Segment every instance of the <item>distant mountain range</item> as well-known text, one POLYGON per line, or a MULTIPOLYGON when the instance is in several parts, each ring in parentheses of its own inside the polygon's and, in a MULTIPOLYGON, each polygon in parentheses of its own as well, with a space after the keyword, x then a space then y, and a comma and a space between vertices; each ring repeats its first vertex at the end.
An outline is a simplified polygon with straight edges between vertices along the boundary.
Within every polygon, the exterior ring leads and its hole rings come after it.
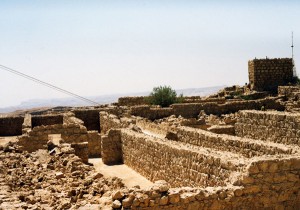
MULTIPOLYGON (((68 106, 87 106, 92 105, 85 102, 75 98, 57 98, 55 99, 33 99, 25 101, 20 104, 16 106, 12 106, 8 107, 0 108, 0 113, 5 113, 12 112, 18 110, 22 110, 29 109, 37 107, 45 107, 68 106)), ((132 93, 105 95, 89 97, 84 97, 101 104, 109 104, 115 102, 117 102, 119 97, 132 96, 144 96, 149 95, 150 92, 141 92, 137 93, 132 93)), ((198 88, 180 89, 176 90, 177 94, 181 94, 181 93, 185 96, 206 96, 215 93, 226 86, 215 86, 213 87, 198 88)))

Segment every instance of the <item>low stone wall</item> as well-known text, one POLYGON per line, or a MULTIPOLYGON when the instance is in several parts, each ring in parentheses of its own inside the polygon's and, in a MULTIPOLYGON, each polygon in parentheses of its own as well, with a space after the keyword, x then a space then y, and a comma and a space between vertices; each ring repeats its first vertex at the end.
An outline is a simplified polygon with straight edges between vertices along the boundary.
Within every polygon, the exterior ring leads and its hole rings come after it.
POLYGON ((108 135, 104 135, 102 138, 101 147, 102 147, 101 154, 103 163, 109 165, 114 164, 118 164, 123 162, 122 146, 121 141, 121 134, 120 130, 109 130, 108 135))
POLYGON ((235 135, 235 127, 232 125, 214 125, 212 126, 207 128, 208 131, 218 134, 222 134, 235 135))
POLYGON ((88 131, 88 137, 87 135, 88 141, 88 146, 89 158, 97 158, 101 157, 101 135, 96 131, 88 131))
POLYGON ((117 198, 113 198, 114 202, 121 203, 124 209, 155 210, 166 209, 164 210, 199 209, 217 210, 246 209, 299 209, 300 205, 300 187, 299 183, 300 167, 300 156, 279 159, 275 158, 270 158, 265 160, 257 159, 248 164, 246 169, 235 183, 224 187, 206 188, 169 188, 167 184, 154 185, 150 190, 136 190, 122 193, 122 197, 117 198))
POLYGON ((279 86, 278 89, 278 95, 280 95, 285 96, 289 98, 293 96, 294 94, 292 93, 299 92, 300 92, 300 87, 298 86, 279 86))
POLYGON ((145 96, 138 96, 134 97, 120 97, 118 100, 118 105, 121 106, 131 106, 142 105, 149 104, 149 102, 147 101, 149 97, 145 96))
POLYGON ((215 102, 219 104, 222 104, 226 102, 226 101, 225 97, 211 98, 202 98, 199 96, 185 96, 183 99, 183 103, 202 103, 215 102))
POLYGON ((83 160, 82 161, 82 162, 87 164, 88 163, 89 151, 88 143, 86 142, 82 142, 84 143, 72 143, 71 146, 75 151, 75 155, 76 155, 83 160))
POLYGON ((141 128, 144 132, 148 132, 148 131, 155 134, 156 135, 158 135, 164 138, 171 129, 169 125, 165 124, 158 124, 150 121, 144 118, 139 118, 139 116, 136 120, 136 125, 141 128))
MULTIPOLYGON (((150 105, 148 96, 137 96, 133 97, 120 97, 118 100, 118 106, 135 106, 146 105, 150 105)), ((182 103, 203 103, 210 102, 225 103, 225 100, 224 96, 223 98, 201 98, 201 96, 184 96, 183 99, 182 103)))
POLYGON ((169 107, 171 108, 152 108, 149 106, 141 106, 131 107, 131 114, 137 116, 143 117, 152 120, 159 119, 173 115, 179 116, 180 115, 186 118, 197 118, 201 110, 204 110, 206 114, 211 114, 218 115, 225 114, 234 113, 240 110, 259 110, 263 107, 266 109, 273 109, 283 111, 285 107, 275 100, 278 98, 266 98, 268 99, 250 100, 237 101, 231 102, 227 102, 224 104, 219 104, 215 102, 202 103, 174 104, 169 107))
POLYGON ((31 130, 32 127, 31 116, 30 114, 25 114, 24 121, 22 125, 22 134, 24 134, 31 130))
MULTIPOLYGON (((168 140, 164 140, 152 137, 126 129, 122 129, 119 139, 114 141, 121 142, 121 149, 116 150, 122 155, 122 159, 125 164, 134 169, 152 181, 163 179, 170 183, 172 187, 191 186, 223 186, 230 182, 231 176, 245 166, 245 158, 243 161, 243 157, 224 158, 222 153, 211 151, 198 147, 188 146, 178 142, 174 142, 170 143, 168 140)), ((108 139, 117 138, 119 135, 114 135, 110 138, 111 130, 108 135, 108 139)), ((104 140, 102 138, 102 151, 105 151, 104 140)), ((112 142, 111 140, 107 142, 112 142)))
POLYGON ((107 112, 102 111, 99 115, 100 115, 100 124, 101 134, 104 134, 111 129, 124 128, 128 127, 131 123, 136 123, 131 119, 125 117, 121 118, 118 117, 118 116, 111 114, 110 114, 107 112))
POLYGON ((280 103, 275 101, 277 99, 275 98, 266 98, 268 99, 250 100, 237 101, 231 102, 227 102, 224 104, 211 103, 195 104, 175 104, 171 105, 172 109, 175 111, 172 113, 178 116, 180 115, 187 118, 196 118, 199 114, 201 110, 204 110, 206 114, 211 114, 218 115, 225 114, 234 113, 240 110, 259 110, 263 107, 266 109, 284 110, 284 108, 280 103))
POLYGON ((31 118, 31 123, 32 128, 39 126, 46 125, 52 125, 59 124, 63 124, 63 115, 33 115, 31 118))
POLYGON ((100 125, 99 110, 74 110, 75 117, 80 119, 84 122, 84 126, 86 127, 88 131, 93 130, 98 130, 96 131, 100 132, 100 125))
POLYGON ((57 125, 39 126, 35 127, 27 133, 19 137, 19 142, 18 144, 23 147, 23 149, 28 151, 31 152, 35 151, 39 149, 43 149, 47 143, 49 134, 61 134, 61 138, 63 139, 65 143, 80 143, 86 141, 87 141, 87 132, 86 128, 79 125, 73 124, 64 125, 62 124, 55 124, 57 125))
POLYGON ((173 114, 174 114, 174 112, 172 108, 152 108, 151 106, 147 106, 147 105, 145 106, 137 106, 131 107, 131 111, 130 109, 132 115, 143 117, 148 119, 153 120, 167 117, 173 114))
POLYGON ((247 110, 239 112, 239 116, 236 124, 235 125, 235 131, 237 136, 243 137, 247 137, 255 139, 259 139, 265 141, 275 142, 285 144, 291 144, 300 145, 300 114, 296 113, 283 112, 269 111, 253 111, 247 110))
POLYGON ((240 154, 245 157, 250 158, 256 156, 268 155, 283 154, 292 154, 297 152, 298 147, 296 148, 280 144, 270 143, 266 143, 262 141, 259 141, 251 139, 243 138, 222 134, 216 134, 208 131, 182 126, 176 129, 176 133, 178 138, 177 141, 178 141, 202 147, 210 148, 226 152, 232 152, 236 154, 240 154))
POLYGON ((18 116, 14 117, 0 117, 0 136, 13 136, 22 135, 22 125, 24 121, 24 117, 18 116))

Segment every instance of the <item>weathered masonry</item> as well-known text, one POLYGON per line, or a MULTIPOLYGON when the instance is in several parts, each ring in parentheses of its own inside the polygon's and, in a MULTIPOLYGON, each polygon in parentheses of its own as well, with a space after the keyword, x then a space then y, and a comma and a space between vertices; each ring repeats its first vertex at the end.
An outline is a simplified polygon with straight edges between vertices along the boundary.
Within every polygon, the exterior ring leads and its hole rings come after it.
MULTIPOLYGON (((158 191, 154 188, 150 190, 135 191, 127 194, 120 200, 124 208, 149 210, 158 209, 255 209, 269 208, 273 209, 298 208, 300 204, 299 182, 300 168, 299 143, 289 142, 282 140, 276 142, 258 138, 261 129, 256 129, 258 133, 257 137, 249 138, 212 133, 204 130, 182 126, 175 127, 152 122, 139 117, 132 118, 131 122, 125 117, 121 117, 103 112, 99 115, 102 120, 103 132, 108 131, 102 138, 102 157, 105 164, 124 163, 152 181, 160 179, 166 180, 170 187, 184 187, 158 191), (172 131, 177 137, 175 141, 163 137, 168 131, 172 131), (111 127, 120 129, 107 129, 111 127), (135 126, 141 129, 139 132, 135 126), (190 188, 185 189, 186 185, 190 188)), ((296 119, 300 116, 283 112, 267 112, 251 110, 253 111, 241 111, 241 119, 237 124, 237 131, 239 135, 243 123, 252 117, 257 124, 264 127, 266 118, 270 120, 270 130, 274 125, 280 134, 282 129, 286 132, 293 131, 294 127, 298 126, 296 119), (287 125, 286 131, 274 122, 279 120, 287 125)), ((256 132, 253 128, 251 132, 256 132)))
POLYGON ((252 90, 261 91, 276 91, 279 85, 286 85, 293 80, 293 62, 291 58, 280 58, 270 59, 266 59, 256 59, 248 61, 248 68, 250 87, 252 90))

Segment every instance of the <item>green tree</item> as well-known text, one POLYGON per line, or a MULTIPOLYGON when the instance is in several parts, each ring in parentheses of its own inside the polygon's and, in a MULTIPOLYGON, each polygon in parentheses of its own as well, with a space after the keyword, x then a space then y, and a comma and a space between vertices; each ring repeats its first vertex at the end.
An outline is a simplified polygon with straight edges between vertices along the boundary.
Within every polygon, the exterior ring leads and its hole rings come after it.
POLYGON ((175 90, 174 90, 169 86, 160 86, 158 87, 154 87, 152 92, 150 93, 149 100, 150 104, 156 105, 160 105, 162 107, 167 107, 172 104, 180 102, 184 99, 183 98, 182 93, 178 98, 175 90))

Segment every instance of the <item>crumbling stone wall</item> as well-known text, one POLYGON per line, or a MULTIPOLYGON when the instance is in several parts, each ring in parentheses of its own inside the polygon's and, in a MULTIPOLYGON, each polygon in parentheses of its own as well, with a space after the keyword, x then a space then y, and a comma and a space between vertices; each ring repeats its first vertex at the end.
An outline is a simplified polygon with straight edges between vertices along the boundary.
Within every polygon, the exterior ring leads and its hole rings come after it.
POLYGON ((278 89, 278 95, 286 96, 288 98, 293 97, 295 92, 299 93, 300 91, 300 87, 298 86, 279 86, 278 89))
POLYGON ((235 135, 235 129, 233 125, 214 125, 206 129, 208 130, 208 131, 219 134, 222 134, 235 135))
POLYGON ((191 209, 225 210, 238 209, 298 209, 300 206, 300 184, 299 186, 300 159, 299 155, 291 157, 284 157, 280 159, 273 157, 266 158, 264 157, 256 159, 250 162, 246 168, 234 183, 223 187, 208 188, 169 188, 167 184, 155 185, 149 190, 137 190, 125 193, 120 200, 124 208, 132 209, 151 210, 155 210, 164 209, 168 210, 191 209))
POLYGON ((81 143, 72 143, 71 146, 75 151, 75 155, 76 155, 80 158, 81 158, 83 163, 88 163, 89 153, 89 151, 88 142, 83 142, 81 143))
POLYGON ((129 126, 131 123, 135 123, 133 120, 126 117, 121 117, 121 118, 113 114, 109 114, 108 112, 103 111, 99 113, 100 117, 100 122, 101 133, 104 134, 111 129, 121 128, 125 128, 129 126))
POLYGON ((29 114, 25 114, 24 121, 22 125, 22 134, 24 134, 28 132, 28 131, 32 129, 31 115, 29 114))
POLYGON ((148 99, 150 97, 144 96, 137 96, 135 97, 120 97, 118 100, 118 105, 121 106, 129 106, 144 105, 149 104, 148 99))
POLYGON ((100 123, 99 114, 100 110, 74 110, 73 112, 75 113, 75 117, 80 119, 84 122, 84 126, 90 131, 91 130, 98 130, 96 131, 100 132, 100 123))
POLYGON ((96 158, 101 157, 101 135, 97 132, 99 131, 88 131, 87 137, 88 145, 89 158, 96 158))
POLYGON ((113 164, 118 164, 123 162, 123 157, 121 139, 121 134, 120 130, 116 130, 112 129, 110 131, 109 129, 108 135, 104 135, 102 138, 101 147, 102 147, 101 154, 103 163, 104 163, 108 165, 113 164))
POLYGON ((63 119, 64 119, 63 115, 35 115, 31 116, 31 123, 32 128, 39 126, 46 125, 44 126, 48 125, 63 124, 63 119))
POLYGON ((171 108, 152 108, 151 106, 145 105, 143 106, 137 106, 131 107, 131 111, 130 109, 132 115, 143 117, 148 119, 153 120, 167 117, 173 114, 174 114, 174 110, 171 108))
POLYGON ((219 115, 223 114, 234 113, 240 110, 251 110, 249 109, 259 110, 263 107, 266 109, 273 109, 281 111, 284 110, 284 106, 275 100, 278 98, 266 98, 268 99, 250 100, 236 101, 232 102, 228 102, 224 104, 220 104, 216 102, 200 103, 176 104, 171 105, 170 108, 152 108, 149 106, 139 106, 131 107, 131 114, 137 116, 143 117, 152 120, 159 119, 173 115, 179 116, 180 115, 186 118, 197 118, 201 110, 204 110, 206 114, 210 114, 219 115))
POLYGON ((176 129, 176 133, 178 138, 177 141, 208 148, 212 148, 220 151, 229 152, 233 152, 236 154, 240 154, 245 157, 250 158, 256 156, 268 155, 283 154, 291 154, 296 153, 293 147, 285 145, 279 144, 269 144, 261 141, 233 136, 221 134, 217 134, 209 132, 209 131, 182 126, 176 129))
MULTIPOLYGON (((187 146, 179 142, 171 142, 152 137, 126 129, 122 129, 120 137, 122 148, 120 152, 124 163, 137 171, 152 181, 164 179, 174 187, 185 186, 224 186, 229 182, 231 175, 245 166, 243 162, 237 161, 238 158, 227 159, 223 158, 221 153, 206 150, 199 147, 187 146)), ((105 147, 102 143, 102 152, 105 147)))
MULTIPOLYGON (((137 96, 133 97, 120 97, 118 100, 118 105, 121 106, 134 106, 145 105, 149 105, 149 97, 147 96, 137 96)), ((203 99, 199 96, 184 96, 183 99, 182 103, 195 103, 212 102, 225 103, 225 98, 209 98, 203 99)))
POLYGON ((281 112, 271 111, 262 111, 246 110, 239 112, 239 116, 237 122, 235 126, 236 135, 242 137, 247 137, 260 140, 280 143, 285 144, 293 144, 300 145, 300 114, 296 113, 281 112))
POLYGON ((0 136, 13 136, 22 135, 22 125, 24 121, 24 117, 18 116, 14 116, 16 117, 0 117, 0 136))
POLYGON ((49 139, 48 136, 50 134, 61 134, 61 137, 65 143, 79 143, 88 142, 89 154, 90 157, 100 157, 101 153, 101 137, 98 132, 88 131, 84 126, 77 124, 55 124, 57 125, 39 126, 35 127, 31 130, 19 137, 19 145, 25 150, 31 152, 35 151, 39 149, 44 149, 49 139))
POLYGON ((292 81, 293 75, 293 62, 291 58, 280 58, 270 59, 256 59, 248 61, 248 67, 250 87, 252 90, 263 91, 277 91, 278 86, 285 85, 292 81))

